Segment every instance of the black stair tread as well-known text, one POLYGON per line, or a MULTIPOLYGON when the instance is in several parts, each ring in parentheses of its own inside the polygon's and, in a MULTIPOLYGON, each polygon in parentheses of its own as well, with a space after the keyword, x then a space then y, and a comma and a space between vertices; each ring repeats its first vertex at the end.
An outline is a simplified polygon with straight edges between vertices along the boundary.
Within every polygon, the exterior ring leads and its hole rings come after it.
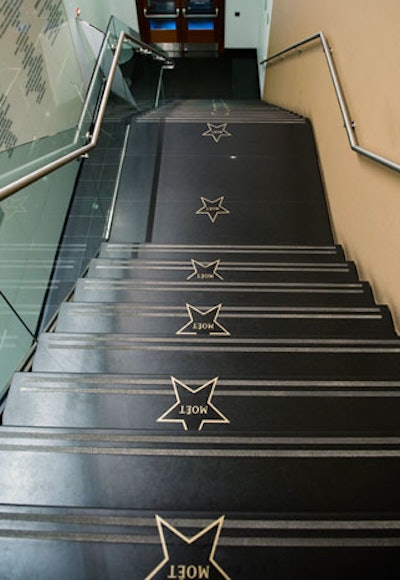
POLYGON ((208 261, 215 259, 223 259, 231 261, 279 261, 340 262, 344 261, 343 250, 340 246, 289 246, 285 245, 277 246, 225 245, 213 245, 197 244, 191 245, 149 244, 114 243, 110 242, 102 244, 100 252, 101 257, 128 259, 135 257, 147 259, 187 260, 193 258, 208 261))
MULTIPOLYGON (((140 531, 142 535, 154 538, 157 533, 156 516, 160 517, 170 525, 179 529, 184 535, 193 536, 199 531, 223 517, 224 521, 223 528, 225 537, 236 538, 246 534, 250 538, 263 537, 267 539, 276 536, 278 531, 288 540, 295 539, 297 534, 311 539, 317 536, 333 536, 335 531, 348 538, 357 537, 360 532, 371 531, 378 536, 395 538, 400 531, 400 516, 398 512, 368 513, 346 512, 339 514, 328 512, 303 513, 289 512, 285 513, 263 512, 226 512, 223 516, 219 513, 209 510, 199 511, 194 508, 186 512, 174 510, 154 512, 154 510, 117 509, 76 507, 19 505, 0 504, 0 519, 2 529, 26 531, 44 531, 51 527, 72 535, 80 531, 90 533, 97 529, 101 531, 107 529, 110 535, 125 530, 135 534, 140 531)), ((108 541, 104 536, 103 541, 108 541)))
POLYGON ((176 282, 171 282, 136 280, 114 280, 85 278, 77 281, 74 297, 77 302, 145 302, 180 305, 184 303, 211 304, 223 303, 231 305, 312 306, 373 306, 374 302, 371 290, 368 284, 362 283, 335 284, 331 283, 254 283, 250 286, 245 283, 235 282, 228 285, 215 281, 202 283, 200 288, 198 283, 190 281, 176 282))
MULTIPOLYGON (((200 193, 198 198, 185 201, 161 201, 157 203, 155 212, 151 239, 156 243, 166 243, 195 242, 199 239, 213 243, 227 244, 233 239, 238 242, 257 243, 267 241, 273 244, 280 244, 283 240, 293 244, 300 243, 330 243, 332 238, 325 224, 328 222, 328 214, 325 206, 319 202, 305 201, 259 202, 255 208, 244 202, 232 202, 226 201, 224 207, 229 210, 229 215, 220 216, 217 224, 211 222, 207 215, 197 215, 203 206, 200 193), (278 225, 282 223, 286 224, 286 232, 278 225), (180 223, 180 228, 170 226, 174 223, 180 223)), ((206 198, 215 201, 220 196, 214 196, 213 192, 206 198)))
MULTIPOLYGON (((149 510, 145 510, 70 507, 56 506, 52 507, 42 506, 0 504, 0 523, 2 530, 19 531, 23 534, 46 532, 51 529, 69 535, 73 538, 80 533, 88 535, 108 531, 109 536, 118 535, 124 532, 128 534, 140 534, 143 541, 147 537, 149 542, 158 536, 157 517, 163 520, 186 536, 191 537, 223 517, 223 533, 225 538, 239 538, 244 535, 249 539, 264 538, 267 546, 267 540, 280 537, 290 544, 290 539, 294 542, 301 537, 309 539, 310 545, 319 538, 325 538, 335 543, 334 538, 347 538, 350 546, 352 538, 362 540, 361 534, 369 532, 377 538, 396 539, 400 531, 400 513, 379 513, 363 514, 351 512, 338 514, 334 513, 290 513, 280 514, 268 512, 228 512, 222 515, 208 510, 197 511, 195 507, 187 512, 175 510, 154 512, 149 510)), ((135 539, 133 535, 120 539, 121 543, 128 541, 134 543, 135 539)), ((108 537, 104 536, 100 541, 107 542, 108 537)), ((222 541, 221 546, 230 545, 222 541)), ((366 546, 369 538, 364 537, 366 546)))
POLYGON ((165 560, 164 577, 188 573, 197 577, 241 578, 265 579, 266 570, 271 571, 277 580, 288 580, 295 565, 298 579, 313 578, 319 580, 333 579, 346 573, 356 580, 368 577, 398 578, 399 520, 385 513, 381 519, 362 519, 359 515, 345 514, 340 520, 332 514, 321 514, 313 519, 290 514, 284 519, 278 519, 275 514, 245 514, 209 512, 146 512, 127 510, 113 510, 11 506, 2 505, 0 517, 2 560, 2 573, 6 578, 24 579, 28 568, 31 577, 47 580, 85 580, 90 577, 98 579, 135 580, 160 576, 153 575, 165 560), (210 528, 213 532, 205 546, 201 540, 210 528), (184 539, 183 550, 176 551, 180 539, 184 539), (106 560, 108 567, 98 565, 106 560), (385 565, 382 576, 382 561, 385 565))
POLYGON ((253 281, 260 282, 266 281, 277 282, 282 281, 349 282, 358 280, 355 265, 350 263, 336 264, 290 263, 232 262, 228 263, 217 261, 206 262, 190 261, 183 261, 129 260, 93 259, 87 276, 97 278, 121 279, 192 280, 200 282, 206 280, 222 280, 228 283, 232 281, 245 281, 250 285, 253 281))
POLYGON ((7 426, 124 429, 174 431, 191 430, 200 431, 246 432, 293 435, 365 434, 400 435, 398 418, 400 411, 400 382, 375 383, 333 382, 327 385, 312 381, 235 381, 218 377, 198 379, 167 377, 149 378, 114 376, 69 375, 34 373, 19 373, 14 376, 3 417, 3 424, 7 426))
POLYGON ((226 122, 227 118, 231 122, 239 122, 256 121, 262 123, 298 123, 303 124, 307 121, 302 117, 296 114, 265 103, 261 101, 254 101, 250 100, 242 101, 228 100, 214 101, 191 99, 186 100, 175 100, 160 107, 145 113, 137 118, 137 123, 141 123, 156 122, 162 120, 174 122, 180 121, 182 122, 199 120, 203 121, 211 116, 213 121, 218 122, 226 122))
POLYGON ((400 511, 400 500, 397 483, 399 472, 400 438, 272 438, 209 436, 188 433, 169 435, 132 434, 128 431, 21 429, 4 427, 1 432, 0 463, 0 483, 3 503, 48 506, 54 505, 148 510, 152 509, 190 511, 195 503, 197 510, 245 512, 337 512, 339 519, 342 512, 400 511), (22 472, 24 476, 23 485, 14 485, 22 472), (294 486, 286 485, 289 477, 294 486))
POLYGON ((226 353, 232 351, 245 352, 249 350, 256 352, 266 352, 273 349, 283 352, 287 349, 296 352, 333 352, 337 351, 383 353, 387 352, 394 353, 400 352, 400 337, 392 337, 387 339, 355 338, 325 338, 313 337, 305 339, 290 338, 271 338, 267 337, 253 338, 239 338, 233 337, 226 333, 220 332, 210 333, 206 335, 195 335, 191 332, 187 333, 182 332, 178 335, 171 337, 145 337, 133 334, 117 334, 63 333, 42 333, 40 341, 46 341, 54 346, 58 344, 88 344, 111 345, 115 342, 120 347, 132 345, 137 347, 141 345, 174 346, 188 351, 202 349, 206 352, 226 348, 226 353))
MULTIPOLYGON (((293 309, 260 307, 227 307, 218 304, 218 321, 232 336, 297 337, 303 336, 314 337, 364 337, 389 338, 395 334, 389 313, 386 309, 376 307, 366 308, 318 309, 293 307, 293 309)), ((197 312, 206 314, 200 316, 205 324, 212 322, 214 309, 210 308, 210 304, 188 305, 179 307, 124 303, 99 303, 99 304, 71 302, 62 304, 57 322, 57 332, 114 333, 125 333, 170 336, 179 332, 191 319, 192 305, 197 312)))
POLYGON ((109 335, 56 333, 41 335, 33 366, 34 371, 69 372, 88 372, 164 374, 174 376, 191 371, 196 375, 203 374, 205 364, 211 376, 230 375, 252 378, 294 378, 317 377, 365 379, 370 378, 394 379, 400 375, 400 340, 338 339, 236 339, 230 336, 216 337, 179 336, 163 338, 129 335, 109 335))
MULTIPOLYGON (((338 263, 292 262, 288 261, 282 262, 251 262, 251 260, 241 261, 233 261, 214 260, 212 263, 218 262, 218 271, 232 271, 261 272, 265 270, 279 271, 282 269, 290 271, 302 271, 303 269, 315 271, 351 271, 354 267, 354 262, 348 262, 338 263)), ((140 258, 128 259, 95 258, 91 260, 90 268, 95 273, 97 269, 101 275, 101 270, 114 269, 123 269, 127 270, 144 269, 185 270, 189 270, 189 273, 193 273, 193 267, 192 260, 155 260, 140 258)))

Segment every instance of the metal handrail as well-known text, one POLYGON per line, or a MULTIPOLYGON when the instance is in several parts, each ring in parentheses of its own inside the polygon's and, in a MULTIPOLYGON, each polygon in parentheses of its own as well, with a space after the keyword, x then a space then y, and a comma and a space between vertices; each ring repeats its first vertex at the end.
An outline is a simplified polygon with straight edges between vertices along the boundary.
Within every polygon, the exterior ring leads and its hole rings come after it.
POLYGON ((260 64, 265 64, 283 56, 288 53, 316 40, 320 40, 327 63, 344 123, 350 146, 353 151, 397 172, 400 172, 400 164, 390 160, 367 149, 360 146, 357 139, 355 131, 356 126, 354 121, 351 120, 348 107, 346 101, 336 69, 333 59, 331 54, 332 50, 322 32, 318 32, 274 54, 260 62, 260 64))
POLYGON ((145 7, 143 10, 144 17, 148 19, 167 19, 169 20, 174 19, 174 20, 179 18, 179 15, 180 11, 178 7, 175 12, 176 13, 155 13, 149 12, 145 7))
MULTIPOLYGON (((160 51, 136 39, 125 31, 121 31, 118 40, 100 104, 98 109, 98 113, 89 142, 83 146, 50 162, 7 185, 0 189, 0 201, 4 200, 17 192, 21 189, 35 182, 41 178, 71 162, 76 159, 83 157, 96 146, 100 135, 101 127, 103 121, 115 74, 118 66, 118 62, 124 43, 127 41, 138 45, 144 49, 150 54, 154 54, 158 59, 164 61, 167 68, 173 66, 173 62, 169 59, 160 51)), ((87 110, 87 101, 84 105, 84 110, 87 110)), ((90 90, 89 92, 86 101, 90 98, 90 90)))
POLYGON ((188 14, 187 10, 183 7, 182 12, 184 18, 189 19, 205 19, 210 18, 214 19, 218 18, 219 12, 219 8, 215 8, 215 12, 213 13, 200 13, 202 12, 188 14))

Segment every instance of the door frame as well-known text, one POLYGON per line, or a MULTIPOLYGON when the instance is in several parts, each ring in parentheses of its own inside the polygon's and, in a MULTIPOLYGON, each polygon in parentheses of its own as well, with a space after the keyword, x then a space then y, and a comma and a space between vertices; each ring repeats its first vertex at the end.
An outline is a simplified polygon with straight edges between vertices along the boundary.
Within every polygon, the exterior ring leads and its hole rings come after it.
POLYGON ((150 18, 145 13, 147 6, 147 0, 136 0, 139 28, 142 40, 148 43, 156 42, 158 44, 168 52, 183 55, 187 52, 191 52, 190 45, 196 46, 197 50, 202 50, 202 45, 204 45, 204 51, 208 52, 207 46, 215 44, 216 49, 218 53, 222 53, 224 49, 225 17, 225 0, 214 0, 215 7, 218 11, 218 16, 215 20, 215 30, 212 38, 210 34, 192 31, 189 35, 187 25, 189 19, 184 18, 184 11, 187 10, 187 0, 175 0, 176 8, 178 12, 176 20, 176 34, 171 34, 171 31, 161 31, 152 35, 158 40, 153 40, 150 26, 150 18))

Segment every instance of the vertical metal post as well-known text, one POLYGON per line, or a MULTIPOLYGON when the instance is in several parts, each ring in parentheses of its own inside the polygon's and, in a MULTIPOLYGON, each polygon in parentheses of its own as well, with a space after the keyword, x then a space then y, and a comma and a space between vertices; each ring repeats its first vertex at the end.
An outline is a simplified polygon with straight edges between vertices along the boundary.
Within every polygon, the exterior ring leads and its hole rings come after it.
POLYGON ((110 236, 113 219, 115 211, 116 204, 120 182, 122 173, 123 165, 126 153, 128 140, 129 135, 131 126, 132 125, 128 124, 125 130, 125 135, 123 145, 121 151, 119 164, 118 171, 114 188, 112 201, 109 212, 105 231, 103 237, 104 241, 108 241, 110 236))
POLYGON ((154 106, 156 108, 158 108, 159 104, 160 97, 161 93, 163 76, 164 66, 162 65, 160 69, 158 84, 156 94, 154 106))

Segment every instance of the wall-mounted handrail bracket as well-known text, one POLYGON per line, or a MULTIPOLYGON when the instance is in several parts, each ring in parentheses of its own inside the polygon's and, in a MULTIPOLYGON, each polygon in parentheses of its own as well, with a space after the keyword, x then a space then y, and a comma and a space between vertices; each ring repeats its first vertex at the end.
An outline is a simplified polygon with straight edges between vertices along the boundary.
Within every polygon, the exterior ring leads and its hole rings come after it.
POLYGON ((357 153, 392 170, 400 173, 400 164, 390 160, 367 149, 360 146, 356 136, 356 123, 351 119, 345 97, 336 69, 332 56, 333 48, 329 45, 323 32, 318 32, 272 55, 260 62, 260 64, 269 64, 276 60, 283 61, 288 54, 296 50, 301 54, 299 47, 307 45, 315 41, 319 40, 322 45, 323 50, 340 109, 351 149, 357 153))

